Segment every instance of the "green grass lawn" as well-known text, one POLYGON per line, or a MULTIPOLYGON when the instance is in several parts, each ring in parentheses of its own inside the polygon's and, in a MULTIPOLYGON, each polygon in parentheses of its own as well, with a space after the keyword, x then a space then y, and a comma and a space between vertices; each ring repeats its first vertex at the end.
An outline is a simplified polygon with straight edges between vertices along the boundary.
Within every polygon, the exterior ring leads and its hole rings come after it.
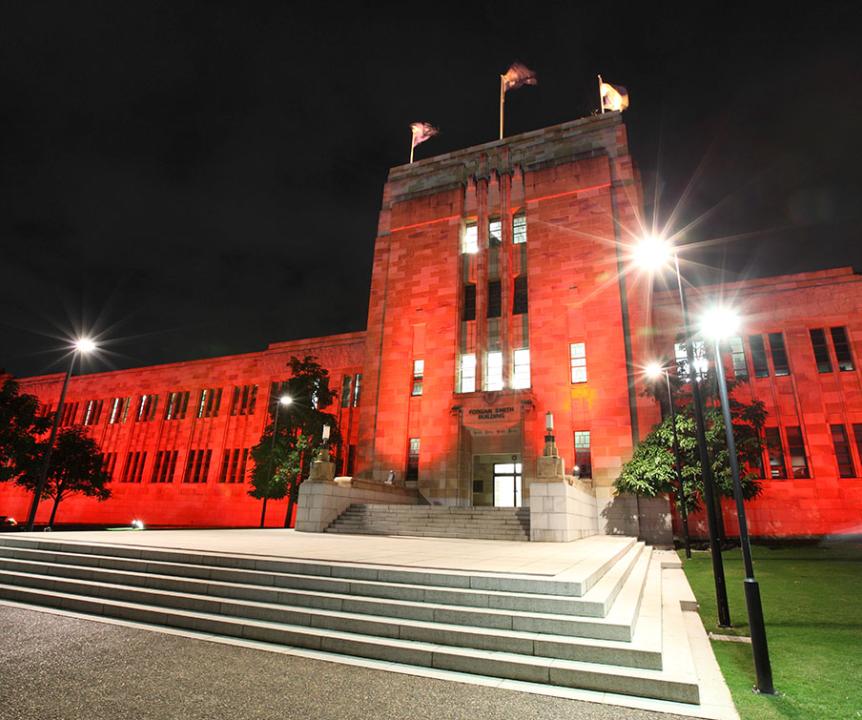
MULTIPOLYGON (((862 717, 862 543, 814 546, 774 547, 756 546, 753 551, 756 578, 760 585, 774 680, 778 696, 760 696, 752 692, 755 678, 750 644, 714 641, 712 645, 741 717, 745 720, 820 719, 850 720, 862 717)), ((749 635, 742 583, 743 575, 741 551, 737 549, 723 553, 733 629, 721 629, 716 626, 716 605, 709 553, 697 551, 690 561, 683 558, 685 572, 700 604, 700 614, 708 631, 726 634, 749 635)))

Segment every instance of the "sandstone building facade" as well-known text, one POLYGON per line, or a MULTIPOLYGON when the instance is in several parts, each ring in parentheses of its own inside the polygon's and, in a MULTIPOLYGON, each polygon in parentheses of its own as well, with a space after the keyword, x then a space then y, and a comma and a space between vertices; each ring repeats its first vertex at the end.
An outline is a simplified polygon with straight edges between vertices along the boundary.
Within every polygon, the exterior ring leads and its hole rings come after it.
MULTIPOLYGON (((74 377, 62 423, 84 425, 100 443, 112 478, 113 499, 103 503, 72 497, 60 507, 61 522, 120 523, 138 515, 153 525, 254 526, 260 503, 247 496, 248 448, 257 442, 268 420, 275 386, 285 379, 290 355, 315 355, 338 386, 337 416, 345 441, 335 451, 337 472, 372 482, 394 481, 415 489, 421 502, 461 506, 527 506, 545 441, 547 412, 553 415, 555 439, 567 473, 590 484, 596 499, 599 531, 638 534, 667 511, 667 504, 613 497, 612 484, 636 443, 660 418, 658 407, 644 395, 639 368, 657 356, 673 357, 677 307, 632 276, 626 255, 641 209, 640 188, 620 114, 607 113, 394 168, 383 191, 366 331, 272 345, 264 351, 231 357, 74 377)), ((746 319, 745 337, 733 342, 727 366, 748 377, 741 391, 765 400, 770 413, 764 458, 764 494, 751 504, 750 528, 755 535, 803 535, 857 532, 862 506, 862 379, 857 360, 862 327, 862 279, 847 268, 702 289, 692 298, 695 305, 731 291, 746 319)), ((22 379, 23 390, 56 407, 62 376, 22 379)), ((0 514, 24 515, 29 497, 10 485, 0 487, 0 514)), ((283 502, 268 515, 272 526, 284 523, 283 502)), ((727 529, 735 527, 728 504, 727 529)))

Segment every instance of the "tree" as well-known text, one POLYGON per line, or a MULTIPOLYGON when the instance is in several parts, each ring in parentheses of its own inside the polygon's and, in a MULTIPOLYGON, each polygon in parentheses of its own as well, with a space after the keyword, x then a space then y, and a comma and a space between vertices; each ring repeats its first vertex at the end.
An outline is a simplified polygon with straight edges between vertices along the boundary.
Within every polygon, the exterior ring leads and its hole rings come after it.
POLYGON ((284 498, 300 476, 303 455, 310 444, 305 436, 298 437, 292 447, 279 432, 279 442, 272 443, 271 425, 261 438, 261 442, 251 450, 254 466, 251 479, 251 488, 248 494, 263 501, 260 524, 261 529, 265 526, 265 519, 267 503, 270 499, 276 500, 284 498))
MULTIPOLYGON (((106 486, 109 481, 109 475, 103 468, 103 461, 98 444, 80 428, 69 428, 61 431, 57 437, 47 478, 40 499, 53 499, 53 505, 48 525, 53 527, 59 503, 69 495, 80 494, 102 501, 109 499, 111 492, 106 486)), ((38 470, 47 440, 39 443, 39 459, 27 468, 16 480, 18 484, 32 492, 36 490, 38 470)))
MULTIPOLYGON (((669 413, 664 413, 665 417, 635 449, 632 459, 623 466, 621 473, 614 484, 618 493, 628 493, 650 497, 670 493, 680 508, 673 450, 673 429, 669 413)), ((767 414, 762 400, 745 404, 733 398, 732 393, 738 382, 729 381, 731 416, 739 460, 742 492, 745 499, 751 499, 761 492, 760 478, 762 469, 761 435, 767 414)), ((733 498, 733 483, 730 469, 724 422, 717 398, 714 373, 710 370, 700 382, 704 397, 705 433, 717 495, 733 498)), ((703 501, 703 484, 701 467, 695 432, 695 421, 689 395, 684 397, 687 403, 680 405, 681 393, 675 391, 676 424, 680 450, 682 482, 686 503, 685 514, 701 509, 703 501)), ((646 394, 653 395, 666 409, 667 399, 663 378, 660 387, 649 388, 646 394)), ((676 389, 682 384, 674 377, 676 389)))
POLYGON ((329 388, 329 373, 312 355, 303 358, 291 357, 288 364, 292 377, 277 388, 270 400, 269 410, 271 418, 259 442, 251 451, 255 463, 249 495, 264 500, 264 513, 267 499, 289 498, 285 526, 289 526, 302 478, 308 475, 314 449, 319 445, 324 424, 330 426, 330 442, 337 444, 340 440, 336 416, 321 410, 332 404, 336 394, 329 388), (278 403, 279 396, 287 394, 292 401, 288 407, 281 407, 278 403), (276 436, 273 443, 273 429, 276 425, 276 436), (278 423, 273 422, 278 412, 278 423))
POLYGON ((41 456, 37 437, 44 433, 51 427, 51 416, 39 416, 39 402, 35 396, 20 393, 18 383, 8 378, 0 387, 0 481, 8 481, 16 478, 27 468, 34 467, 41 456))

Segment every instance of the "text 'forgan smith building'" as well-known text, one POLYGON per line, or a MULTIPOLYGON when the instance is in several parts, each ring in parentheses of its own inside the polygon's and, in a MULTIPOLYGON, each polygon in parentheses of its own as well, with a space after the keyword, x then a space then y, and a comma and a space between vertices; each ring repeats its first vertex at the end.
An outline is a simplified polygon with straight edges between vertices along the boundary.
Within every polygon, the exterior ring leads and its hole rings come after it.
MULTIPOLYGON (((657 405, 645 395, 637 368, 657 357, 673 357, 679 321, 677 307, 626 274, 625 229, 637 228, 642 194, 619 113, 606 113, 392 169, 382 197, 366 332, 273 344, 265 352, 85 376, 73 379, 63 423, 85 425, 99 442, 112 473, 113 499, 103 503, 75 497, 63 503, 63 522, 123 522, 140 515, 151 524, 254 525, 259 503, 246 495, 249 452, 268 422, 273 390, 286 378, 289 356, 315 355, 339 385, 338 420, 345 441, 336 451, 337 472, 354 477, 355 497, 385 498, 390 477, 419 491, 398 500, 455 506, 529 506, 535 522, 539 505, 548 506, 547 528, 660 536, 670 503, 614 497, 612 484, 636 444, 661 417, 657 405), (546 413, 553 413, 556 446, 569 478, 562 502, 547 498, 546 413)), ((754 535, 792 536, 860 532, 862 508, 862 377, 857 362, 862 325, 862 279, 847 268, 751 281, 693 292, 692 306, 732 291, 746 319, 745 335, 728 343, 727 368, 747 397, 763 400, 769 413, 764 441, 763 494, 750 503, 749 521, 754 535)), ((22 389, 56 407, 62 377, 50 376, 22 380, 22 389)), ((9 484, 0 487, 0 514, 24 514, 29 496, 9 484)))

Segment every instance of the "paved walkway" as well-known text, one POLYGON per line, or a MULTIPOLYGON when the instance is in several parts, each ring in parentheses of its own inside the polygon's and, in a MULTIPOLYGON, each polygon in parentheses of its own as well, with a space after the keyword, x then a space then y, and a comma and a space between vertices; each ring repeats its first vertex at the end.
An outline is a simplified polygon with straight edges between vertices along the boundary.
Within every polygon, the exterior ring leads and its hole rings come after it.
POLYGON ((413 719, 552 720, 681 720, 677 716, 393 673, 223 644, 0 604, 0 718, 6 720, 113 720, 124 717, 139 720, 221 720, 272 720, 413 719))
MULTIPOLYGON (((600 557, 612 557, 632 538, 609 536, 595 536, 568 543, 540 543, 458 539, 307 533, 281 529, 253 529, 231 530, 213 530, 96 531, 51 533, 49 538, 84 542, 99 542, 159 548, 177 548, 192 550, 368 564, 379 564, 453 570, 494 572, 554 576, 573 573, 577 574, 578 566, 591 565, 600 557)), ((45 538, 45 533, 21 533, 14 536, 45 538)))

